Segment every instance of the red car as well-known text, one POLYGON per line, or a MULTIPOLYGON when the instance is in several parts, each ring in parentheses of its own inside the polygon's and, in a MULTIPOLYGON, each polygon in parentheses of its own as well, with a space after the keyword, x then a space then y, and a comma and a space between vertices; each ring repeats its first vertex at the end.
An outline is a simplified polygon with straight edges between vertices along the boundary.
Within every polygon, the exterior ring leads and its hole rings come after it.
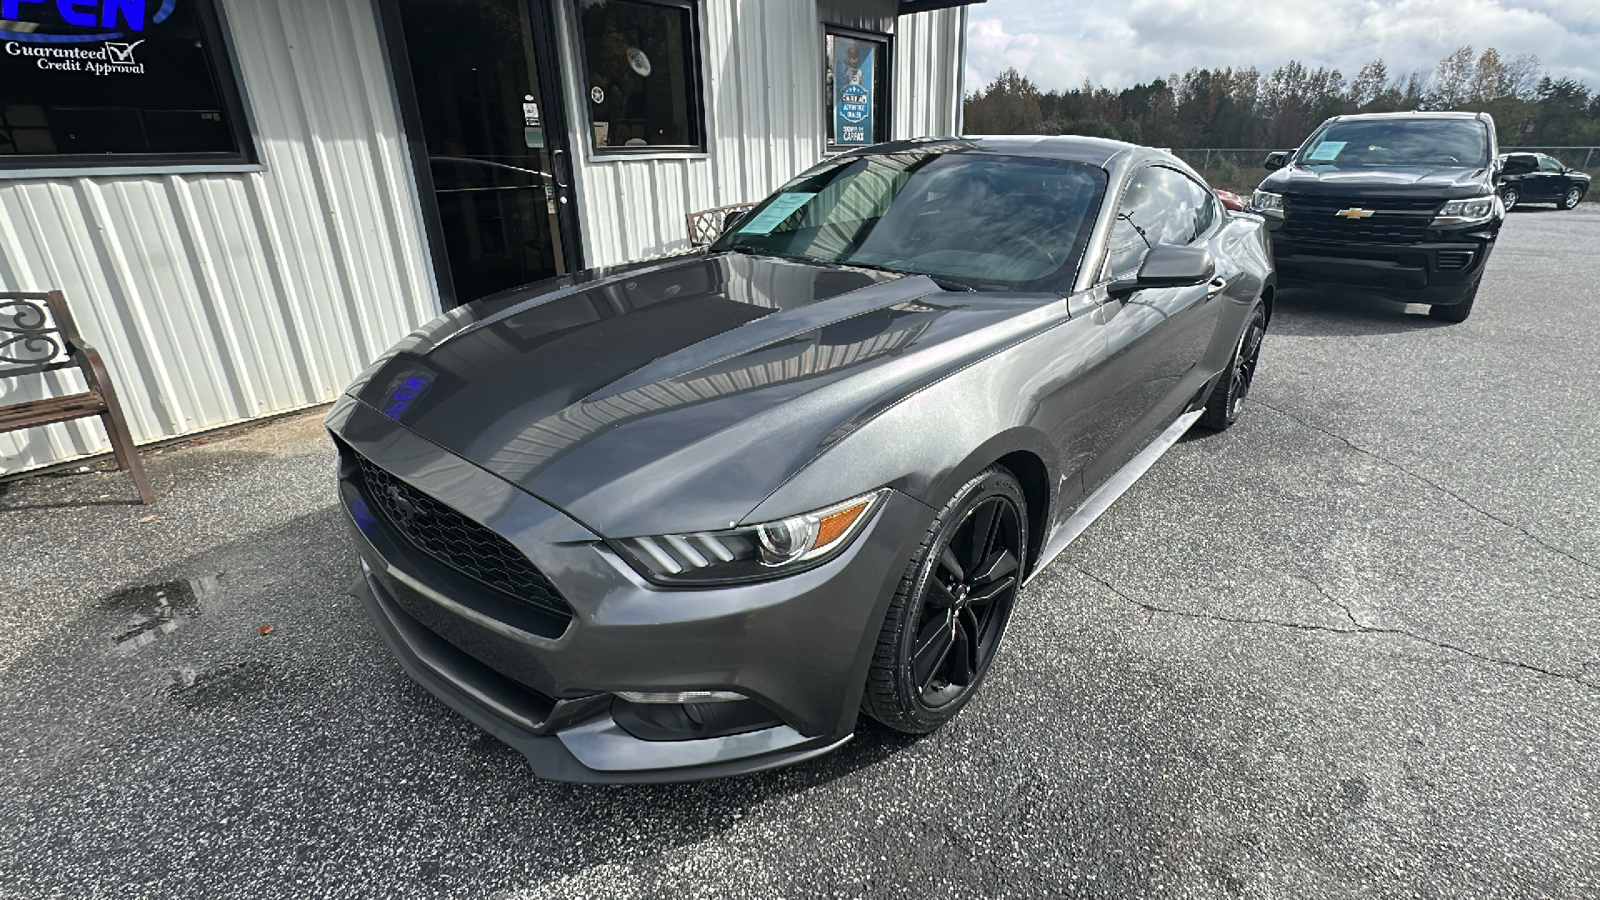
POLYGON ((1245 201, 1241 196, 1231 191, 1223 189, 1214 189, 1214 193, 1227 209, 1233 211, 1245 211, 1245 201))

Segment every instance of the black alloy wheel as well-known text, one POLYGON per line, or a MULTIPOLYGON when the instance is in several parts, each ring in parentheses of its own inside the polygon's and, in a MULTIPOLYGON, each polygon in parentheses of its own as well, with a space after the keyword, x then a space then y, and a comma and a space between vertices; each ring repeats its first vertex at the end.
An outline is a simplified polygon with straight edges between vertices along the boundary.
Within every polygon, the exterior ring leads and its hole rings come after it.
POLYGON ((936 517, 889 608, 870 670, 862 707, 870 716, 896 730, 918 734, 930 732, 955 715, 974 693, 996 655, 1026 572, 1028 537, 1025 495, 1015 477, 1001 467, 990 467, 967 483, 936 517))
POLYGON ((1216 431, 1225 430, 1238 420, 1251 387, 1259 362, 1260 353, 1267 325, 1265 308, 1258 304, 1253 310, 1227 369, 1213 390, 1201 420, 1202 425, 1216 431))
POLYGON ((1579 186, 1573 186, 1567 191, 1562 200, 1561 207, 1566 210, 1571 210, 1576 208, 1582 200, 1585 191, 1579 186))
POLYGON ((1501 193, 1504 209, 1508 212, 1514 209, 1519 201, 1520 197, 1520 193, 1516 188, 1510 187, 1506 187, 1501 193))

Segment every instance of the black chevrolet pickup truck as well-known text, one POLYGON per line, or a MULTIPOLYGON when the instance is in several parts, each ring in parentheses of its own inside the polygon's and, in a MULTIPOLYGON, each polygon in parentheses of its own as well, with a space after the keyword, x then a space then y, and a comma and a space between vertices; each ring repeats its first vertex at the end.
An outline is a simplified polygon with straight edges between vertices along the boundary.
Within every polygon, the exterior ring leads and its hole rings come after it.
POLYGON ((1430 304, 1430 316, 1459 323, 1467 318, 1505 213, 1495 187, 1497 150, 1494 123, 1486 113, 1413 113, 1337 116, 1322 124, 1297 150, 1272 152, 1264 164, 1272 172, 1254 193, 1249 207, 1268 220, 1280 284, 1310 286, 1340 285, 1410 303, 1430 304))

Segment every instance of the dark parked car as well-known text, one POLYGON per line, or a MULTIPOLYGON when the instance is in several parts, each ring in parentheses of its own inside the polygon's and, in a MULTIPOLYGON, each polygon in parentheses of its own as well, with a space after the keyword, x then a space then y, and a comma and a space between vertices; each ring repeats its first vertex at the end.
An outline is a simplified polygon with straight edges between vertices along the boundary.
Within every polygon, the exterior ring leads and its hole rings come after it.
POLYGON ((842 155, 806 172, 755 208, 707 251, 563 278, 459 307, 404 340, 354 382, 327 418, 340 452, 339 489, 364 566, 354 588, 404 668, 443 701, 523 753, 543 778, 604 782, 684 780, 758 770, 822 754, 851 738, 860 711, 904 732, 929 732, 963 707, 993 661, 1020 588, 1192 425, 1226 429, 1246 399, 1273 304, 1273 276, 1261 218, 1226 212, 1194 172, 1167 153, 1086 137, 899 142, 842 155))
POLYGON ((1274 152, 1267 157, 1266 168, 1272 171, 1252 197, 1251 208, 1268 219, 1278 269, 1283 286, 1350 286, 1403 302, 1429 304, 1432 317, 1459 323, 1468 317, 1505 213, 1495 188, 1496 137, 1492 119, 1483 113, 1392 113, 1334 117, 1321 125, 1298 150, 1274 152))
POLYGON ((1504 206, 1508 211, 1523 203, 1552 203, 1565 210, 1574 209, 1582 201, 1590 186, 1591 176, 1581 170, 1568 167, 1554 157, 1541 153, 1511 152, 1499 157, 1499 188, 1504 206))

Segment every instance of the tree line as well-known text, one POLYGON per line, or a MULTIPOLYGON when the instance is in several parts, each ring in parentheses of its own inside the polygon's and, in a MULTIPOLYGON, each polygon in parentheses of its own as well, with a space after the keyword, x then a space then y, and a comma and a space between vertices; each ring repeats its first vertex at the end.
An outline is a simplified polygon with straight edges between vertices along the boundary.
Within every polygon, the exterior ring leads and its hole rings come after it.
POLYGON ((1086 82, 1074 90, 1044 92, 1014 68, 1002 72, 992 83, 965 97, 965 131, 970 134, 1079 134, 1165 147, 1284 148, 1296 146, 1318 123, 1336 114, 1421 110, 1485 111, 1494 117, 1502 146, 1600 146, 1600 95, 1581 82, 1544 73, 1534 54, 1506 59, 1492 46, 1479 54, 1466 45, 1445 56, 1434 69, 1393 75, 1383 60, 1372 60, 1348 80, 1339 70, 1291 61, 1264 75, 1256 68, 1198 69, 1118 90, 1086 82))

